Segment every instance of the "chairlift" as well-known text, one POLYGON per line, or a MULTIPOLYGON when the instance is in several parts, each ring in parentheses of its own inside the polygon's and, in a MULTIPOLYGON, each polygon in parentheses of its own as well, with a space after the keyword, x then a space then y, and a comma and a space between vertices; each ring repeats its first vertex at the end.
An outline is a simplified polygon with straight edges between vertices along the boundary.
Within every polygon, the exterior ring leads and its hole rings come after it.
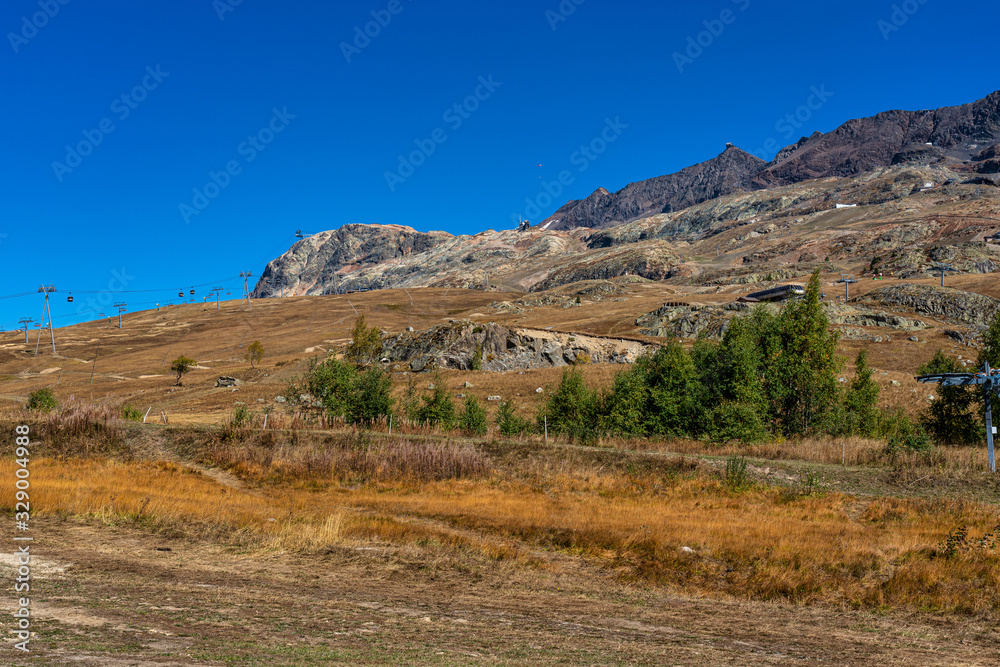
POLYGON ((69 303, 73 303, 74 299, 74 298, 71 293, 70 293, 68 297, 67 298, 67 302, 69 303))
POLYGON ((185 297, 184 296, 184 294, 183 290, 181 290, 178 292, 178 296, 181 298, 185 297))
POLYGON ((190 289, 190 295, 193 296, 195 295, 195 290, 192 286, 190 289))
POLYGON ((232 292, 228 291, 226 293, 227 296, 231 295, 231 293, 232 292))

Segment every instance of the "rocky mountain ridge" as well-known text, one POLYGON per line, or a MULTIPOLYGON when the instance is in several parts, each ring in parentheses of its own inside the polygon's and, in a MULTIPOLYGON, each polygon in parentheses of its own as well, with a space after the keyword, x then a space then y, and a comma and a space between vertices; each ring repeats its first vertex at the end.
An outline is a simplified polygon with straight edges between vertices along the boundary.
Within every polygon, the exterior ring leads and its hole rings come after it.
POLYGON ((905 164, 872 170, 861 177, 825 178, 762 190, 729 194, 680 210, 604 229, 492 231, 456 236, 441 231, 419 232, 407 226, 353 224, 302 239, 266 266, 252 294, 256 298, 288 294, 317 294, 333 291, 439 286, 536 293, 579 281, 630 278, 688 284, 719 285, 759 282, 768 276, 804 275, 817 266, 906 276, 922 274, 940 261, 964 272, 989 273, 1000 265, 1000 246, 983 240, 1000 229, 1000 189, 962 183, 962 174, 947 167, 905 164))
POLYGON ((771 162, 766 162, 730 145, 717 157, 672 174, 631 183, 613 194, 602 187, 583 200, 571 200, 540 224, 544 229, 567 229, 575 227, 605 228, 661 213, 668 213, 724 195, 746 190, 759 190, 821 178, 852 176, 899 164, 948 165, 982 173, 1000 173, 1000 161, 990 149, 1000 138, 1000 90, 976 102, 933 110, 908 111, 896 110, 883 112, 870 117, 850 120, 828 133, 816 132, 780 150, 771 162))

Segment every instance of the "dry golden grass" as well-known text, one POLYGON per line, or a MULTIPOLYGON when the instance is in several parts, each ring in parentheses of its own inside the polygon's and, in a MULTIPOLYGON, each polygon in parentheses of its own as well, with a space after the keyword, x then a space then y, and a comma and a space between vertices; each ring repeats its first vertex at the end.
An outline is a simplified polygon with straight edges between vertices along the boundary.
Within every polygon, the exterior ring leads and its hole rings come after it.
POLYGON ((791 460, 832 465, 921 468, 927 468, 969 471, 981 471, 987 469, 988 453, 985 447, 939 446, 925 452, 898 451, 893 453, 887 451, 884 441, 855 437, 845 438, 828 436, 780 442, 750 443, 735 442, 719 444, 695 440, 666 440, 635 438, 608 438, 600 440, 603 446, 638 451, 649 451, 704 456, 744 456, 770 460, 791 460))
MULTIPOLYGON (((975 542, 998 524, 996 509, 969 502, 882 499, 861 501, 840 494, 806 495, 786 489, 759 487, 738 493, 727 490, 713 475, 685 474, 673 477, 617 474, 597 466, 535 463, 525 466, 524 475, 498 473, 487 479, 363 481, 351 487, 337 484, 268 484, 249 489, 228 487, 176 463, 38 459, 32 462, 32 505, 39 510, 97 517, 111 523, 130 523, 167 531, 212 537, 245 548, 314 552, 361 544, 436 544, 443 548, 471 548, 490 558, 513 558, 530 563, 537 549, 552 549, 589 558, 627 579, 659 584, 690 595, 848 604, 867 607, 894 606, 972 613, 994 613, 1000 609, 1000 559, 991 542, 979 547, 975 542), (966 527, 969 537, 950 553, 945 547, 950 530, 966 527)), ((12 490, 0 491, 0 505, 13 506, 12 490)), ((13 462, 0 462, 0 475, 13 476, 13 462)), ((272 477, 265 471, 258 471, 258 479, 272 477)))

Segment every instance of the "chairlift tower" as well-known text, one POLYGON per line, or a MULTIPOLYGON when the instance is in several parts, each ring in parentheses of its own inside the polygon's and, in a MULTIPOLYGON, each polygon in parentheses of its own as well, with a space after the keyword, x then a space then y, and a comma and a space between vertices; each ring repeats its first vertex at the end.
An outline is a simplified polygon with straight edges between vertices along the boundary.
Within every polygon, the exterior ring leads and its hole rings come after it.
POLYGON ((947 264, 942 264, 940 263, 933 266, 931 270, 935 272, 940 272, 941 284, 942 288, 944 285, 944 278, 946 272, 958 272, 958 270, 947 264))
POLYGON ((248 311, 252 307, 249 288, 248 287, 248 278, 253 276, 252 272, 241 272, 240 277, 244 279, 244 297, 248 311))
POLYGON ((124 302, 116 302, 113 307, 118 309, 119 330, 122 328, 122 314, 126 309, 127 304, 124 302))
POLYGON ((216 286, 212 288, 215 292, 215 294, 217 302, 217 312, 220 308, 219 307, 219 297, 221 292, 223 288, 220 286, 216 286))
POLYGON ((996 466, 994 448, 994 439, 995 429, 992 424, 992 396, 995 392, 1000 398, 1000 370, 990 368, 988 361, 978 373, 943 373, 917 376, 916 381, 923 383, 938 383, 941 387, 981 385, 984 391, 985 411, 985 424, 986 430, 990 471, 996 473, 996 466))
POLYGON ((859 282, 855 280, 853 274, 842 274, 840 279, 835 282, 846 284, 845 285, 845 303, 849 302, 849 288, 850 284, 859 282))
POLYGON ((45 317, 47 312, 48 316, 49 328, 53 355, 57 354, 54 339, 54 335, 51 312, 49 301, 49 294, 56 291, 56 286, 51 285, 45 286, 44 284, 39 287, 38 292, 44 294, 44 298, 43 313, 41 323, 42 326, 39 331, 39 335, 36 341, 35 355, 37 355, 41 336, 42 334, 41 328, 44 328, 45 317))
POLYGON ((19 323, 23 327, 25 335, 25 344, 27 345, 29 344, 28 335, 28 325, 34 321, 33 318, 20 318, 19 323))

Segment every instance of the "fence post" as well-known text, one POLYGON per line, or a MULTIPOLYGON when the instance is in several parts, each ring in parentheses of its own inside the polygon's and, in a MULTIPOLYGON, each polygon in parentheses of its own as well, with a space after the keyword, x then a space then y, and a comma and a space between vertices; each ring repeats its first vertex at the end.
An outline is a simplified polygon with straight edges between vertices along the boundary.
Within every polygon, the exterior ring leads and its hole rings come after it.
POLYGON ((145 423, 149 413, 151 410, 151 406, 150 406, 145 414, 143 418, 143 423, 145 423))
POLYGON ((390 414, 389 426, 388 431, 388 435, 392 436, 391 435, 393 419, 393 415, 391 414, 390 414))

